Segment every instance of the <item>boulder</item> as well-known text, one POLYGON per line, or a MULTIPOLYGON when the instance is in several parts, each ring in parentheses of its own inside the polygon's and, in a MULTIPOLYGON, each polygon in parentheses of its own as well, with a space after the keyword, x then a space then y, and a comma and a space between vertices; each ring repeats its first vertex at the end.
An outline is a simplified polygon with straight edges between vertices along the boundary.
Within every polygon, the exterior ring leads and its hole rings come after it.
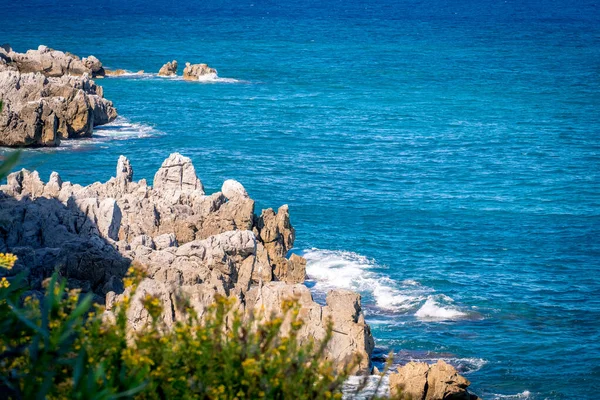
POLYGON ((469 393, 467 389, 470 383, 467 379, 457 373, 456 369, 442 360, 438 360, 436 364, 429 365, 421 362, 410 362, 399 368, 397 373, 392 373, 389 378, 390 388, 392 396, 398 396, 403 399, 446 400, 475 400, 479 399, 476 395, 469 393))
POLYGON ((82 61, 85 67, 89 69, 94 77, 99 76, 103 76, 105 75, 105 71, 100 60, 94 56, 93 55, 86 58, 83 58, 82 61))
POLYGON ((173 153, 165 160, 157 172, 154 177, 154 189, 171 192, 184 192, 197 191, 200 195, 204 195, 204 189, 201 181, 197 178, 194 166, 189 158, 185 157, 178 153, 173 153))
POLYGON ((175 76, 177 73, 178 64, 176 60, 171 61, 173 62, 168 62, 161 67, 158 73, 159 76, 175 76))
POLYGON ((237 180, 229 179, 224 182, 222 186, 221 191, 226 198, 231 200, 237 197, 249 198, 248 194, 243 186, 237 180))
POLYGON ((216 76, 217 72, 215 68, 211 68, 206 64, 191 64, 187 62, 183 72, 183 78, 186 80, 192 80, 196 81, 202 79, 202 77, 211 76, 216 76))

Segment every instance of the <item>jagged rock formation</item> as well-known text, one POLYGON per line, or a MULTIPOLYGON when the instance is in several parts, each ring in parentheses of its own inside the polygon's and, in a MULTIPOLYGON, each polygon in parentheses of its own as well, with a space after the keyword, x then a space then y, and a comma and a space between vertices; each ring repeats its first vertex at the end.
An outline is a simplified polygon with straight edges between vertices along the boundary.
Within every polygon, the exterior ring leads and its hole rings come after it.
MULTIPOLYGON (((94 292, 98 301, 105 300, 109 313, 115 300, 125 293, 121 280, 131 262, 136 261, 147 267, 148 275, 138 288, 137 297, 150 293, 159 296, 163 301, 165 321, 170 322, 182 317, 174 306, 175 297, 185 295, 201 316, 216 294, 237 296, 240 310, 248 312, 262 306, 271 311, 280 312, 283 299, 296 298, 302 306, 301 315, 307 323, 300 335, 301 340, 324 337, 329 316, 334 323, 334 335, 328 349, 330 358, 342 362, 357 354, 363 357, 358 370, 367 372, 373 343, 369 327, 365 324, 358 294, 342 290, 329 292, 325 307, 314 302, 308 288, 301 284, 305 277, 305 260, 299 256, 285 257, 293 245, 295 233, 290 223, 288 207, 283 206, 276 212, 271 209, 263 210, 260 216, 254 215, 254 202, 240 183, 230 180, 224 183, 222 191, 207 196, 190 160, 176 153, 167 158, 154 176, 154 187, 149 187, 144 179, 134 183, 132 166, 123 155, 118 160, 116 176, 105 183, 95 183, 86 187, 62 181, 56 172, 45 185, 37 173, 24 170, 11 174, 6 185, 0 187, 0 252, 13 252, 20 258, 12 273, 26 270, 33 288, 41 290, 41 281, 56 269, 74 286, 94 292)), ((134 330, 148 323, 148 315, 134 298, 129 313, 129 320, 134 330)))
POLYGON ((96 57, 92 56, 82 59, 75 55, 51 49, 44 45, 40 45, 37 50, 29 50, 25 53, 18 53, 13 51, 9 45, 5 44, 0 49, 0 59, 4 59, 5 63, 22 73, 41 73, 47 77, 60 77, 66 75, 81 76, 85 74, 93 77, 104 76, 105 72, 101 62, 96 57))
POLYGON ((175 76, 177 73, 178 64, 176 60, 171 61, 173 62, 168 62, 161 67, 158 73, 159 76, 175 76))
POLYGON ((211 75, 217 75, 217 70, 213 68, 209 68, 207 64, 191 64, 187 62, 183 72, 183 78, 186 80, 199 80, 202 76, 211 75))
POLYGON ((467 389, 470 383, 467 379, 457 373, 455 368, 440 359, 436 364, 430 365, 423 363, 411 362, 399 368, 397 373, 390 374, 389 378, 391 394, 404 399, 441 400, 479 400, 477 396, 469 393, 467 389))
POLYGON ((111 102, 103 98, 102 88, 89 78, 94 74, 105 74, 101 63, 93 56, 80 60, 75 56, 52 50, 42 46, 37 50, 31 50, 23 54, 14 52, 6 45, 0 48, 0 98, 4 103, 4 109, 0 114, 0 146, 58 146, 61 139, 91 136, 94 127, 108 123, 116 118, 117 113, 111 102))

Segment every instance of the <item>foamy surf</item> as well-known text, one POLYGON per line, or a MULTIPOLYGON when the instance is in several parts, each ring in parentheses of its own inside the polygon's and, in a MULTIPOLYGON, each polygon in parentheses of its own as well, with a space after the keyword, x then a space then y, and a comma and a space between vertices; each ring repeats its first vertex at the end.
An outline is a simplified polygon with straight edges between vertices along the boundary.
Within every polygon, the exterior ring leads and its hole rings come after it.
MULTIPOLYGON (((142 80, 167 80, 184 81, 184 77, 179 75, 175 76, 162 76, 155 73, 142 73, 130 72, 128 71, 119 75, 113 75, 106 77, 110 79, 117 78, 122 78, 142 80)), ((232 78, 219 77, 217 73, 208 73, 210 74, 200 75, 197 81, 187 81, 189 82, 212 83, 247 83, 249 82, 232 78)))
POLYGON ((426 352, 420 351, 402 350, 396 354, 394 360, 394 365, 403 365, 411 361, 420 362, 425 362, 429 364, 435 363, 439 360, 442 360, 449 364, 453 365, 461 374, 468 374, 476 372, 485 366, 488 362, 487 360, 480 358, 459 358, 449 353, 426 352))
POLYGON ((94 129, 92 137, 77 139, 63 139, 58 147, 49 147, 24 149, 24 151, 31 152, 38 152, 75 151, 80 151, 88 149, 92 149, 99 146, 106 146, 110 142, 144 138, 149 138, 162 135, 163 133, 151 126, 132 122, 122 116, 118 116, 114 121, 108 124, 96 127, 94 129))
POLYGON ((454 301, 450 297, 443 295, 430 295, 424 303, 415 314, 416 317, 423 320, 454 320, 464 318, 468 316, 468 313, 463 312, 453 305, 454 301))
POLYGON ((453 299, 443 294, 435 294, 433 289, 422 285, 414 279, 406 279, 402 281, 396 281, 376 270, 380 268, 375 261, 354 252, 313 249, 301 252, 307 262, 306 270, 309 284, 316 293, 322 295, 328 290, 334 288, 340 288, 353 290, 362 293, 366 307, 371 300, 377 308, 387 312, 402 313, 414 312, 415 316, 420 320, 428 322, 437 322, 480 317, 478 314, 461 310, 455 305, 453 299))
POLYGON ((306 250, 302 254, 307 261, 307 276, 315 282, 313 289, 322 292, 332 288, 351 289, 370 296, 378 307, 391 311, 405 311, 415 308, 424 298, 424 294, 420 293, 420 286, 410 285, 410 290, 403 290, 403 285, 395 282, 390 278, 372 271, 377 266, 373 260, 352 252, 312 249, 306 250))
POLYGON ((530 399, 531 397, 531 392, 527 390, 524 391, 513 395, 493 394, 492 400, 509 399, 530 399))
POLYGON ((96 139, 101 141, 116 140, 126 140, 134 138, 143 138, 157 136, 163 133, 149 125, 137 123, 134 123, 123 117, 119 116, 111 123, 94 128, 92 140, 96 139))

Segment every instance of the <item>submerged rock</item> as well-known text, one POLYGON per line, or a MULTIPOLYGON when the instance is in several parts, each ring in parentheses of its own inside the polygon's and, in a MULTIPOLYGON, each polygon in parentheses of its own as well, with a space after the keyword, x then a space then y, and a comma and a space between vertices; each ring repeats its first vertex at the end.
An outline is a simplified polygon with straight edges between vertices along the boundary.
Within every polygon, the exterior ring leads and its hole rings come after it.
POLYGON ((186 80, 200 80, 204 76, 208 76, 212 75, 216 76, 218 70, 211 68, 206 64, 191 64, 187 62, 183 72, 183 78, 186 80))
POLYGON ((455 368, 440 359, 436 364, 430 365, 420 362, 411 362, 399 368, 397 373, 392 373, 389 378, 391 394, 404 399, 445 400, 475 400, 480 399, 475 395, 469 393, 467 389, 470 383, 467 379, 457 373, 455 368))
POLYGON ((35 289, 41 289, 41 282, 55 270, 68 279, 70 285, 90 291, 105 299, 108 311, 119 297, 127 294, 121 281, 132 261, 147 267, 148 275, 136 292, 128 317, 131 329, 139 329, 149 322, 147 313, 135 299, 148 293, 158 295, 163 303, 165 321, 170 324, 183 317, 174 305, 175 299, 184 295, 201 316, 217 294, 237 297, 239 309, 248 314, 263 307, 276 313, 282 312, 282 301, 295 298, 301 306, 300 315, 306 323, 299 335, 301 341, 325 338, 329 319, 333 322, 333 337, 327 348, 327 355, 340 366, 358 355, 361 359, 355 372, 368 372, 373 340, 369 327, 365 323, 358 294, 348 291, 331 291, 327 297, 327 306, 314 302, 309 289, 303 285, 306 261, 298 255, 286 256, 293 244, 295 234, 290 222, 288 206, 281 206, 277 212, 264 209, 260 217, 254 215, 254 203, 241 184, 233 181, 223 185, 224 191, 207 195, 190 159, 176 153, 165 160, 155 175, 153 188, 145 180, 133 181, 134 171, 128 159, 122 156, 118 160, 115 177, 104 183, 95 183, 85 187, 63 181, 57 173, 52 174, 48 183, 44 184, 37 173, 24 170, 10 174, 7 185, 0 186, 0 252, 13 252, 19 257, 14 273, 25 271, 35 289))
POLYGON ((173 62, 168 62, 161 67, 158 73, 159 76, 175 76, 177 73, 178 64, 176 60, 171 61, 173 62))

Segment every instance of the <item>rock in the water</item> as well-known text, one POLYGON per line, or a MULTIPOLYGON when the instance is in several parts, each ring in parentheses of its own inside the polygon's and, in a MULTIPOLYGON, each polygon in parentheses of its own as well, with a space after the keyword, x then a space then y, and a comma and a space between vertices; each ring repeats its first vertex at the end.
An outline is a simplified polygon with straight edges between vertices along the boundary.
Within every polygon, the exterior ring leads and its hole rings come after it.
POLYGON ((183 72, 183 78, 186 80, 196 80, 194 81, 200 80, 209 76, 216 76, 217 74, 216 69, 208 67, 208 64, 191 64, 187 62, 183 72))
POLYGON ((94 56, 93 55, 82 59, 82 63, 89 69, 94 77, 99 76, 103 76, 105 75, 105 71, 100 60, 94 56))
POLYGON ((175 76, 177 73, 178 64, 176 60, 171 61, 173 62, 168 62, 161 67, 158 73, 159 76, 175 76))
POLYGON ((105 69, 105 76, 119 76, 127 74, 127 71, 123 69, 109 70, 111 69, 105 69))
POLYGON ((0 92, 5 108, 0 114, 0 146, 58 146, 61 139, 91 136, 95 126, 106 124, 114 120, 118 113, 111 102, 103 98, 103 90, 88 77, 101 72, 101 63, 92 55, 83 62, 75 56, 52 50, 42 45, 37 50, 31 50, 24 54, 4 49, 0 50, 0 92))
POLYGON ((445 400, 478 400, 477 396, 469 393, 467 389, 470 383, 467 379, 457 373, 455 368, 440 359, 436 364, 430 365, 426 363, 415 362, 411 362, 399 368, 397 373, 390 374, 389 378, 391 394, 404 399, 445 400))

